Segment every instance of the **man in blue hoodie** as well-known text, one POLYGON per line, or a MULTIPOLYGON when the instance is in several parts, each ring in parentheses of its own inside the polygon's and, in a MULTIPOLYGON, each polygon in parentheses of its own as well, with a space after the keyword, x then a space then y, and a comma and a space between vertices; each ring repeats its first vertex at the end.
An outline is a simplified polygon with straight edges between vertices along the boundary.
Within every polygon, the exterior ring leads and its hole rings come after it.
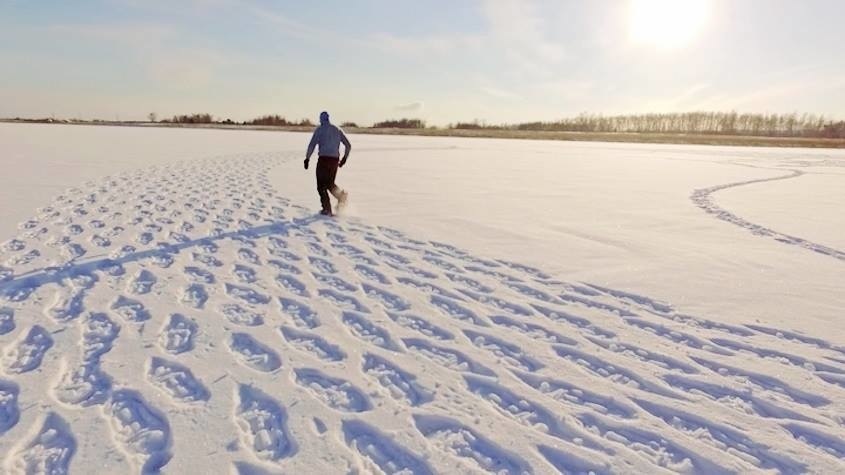
POLYGON ((320 115, 320 125, 315 129, 308 147, 304 167, 308 170, 310 158, 314 151, 315 147, 319 147, 316 171, 317 188, 320 198, 322 207, 321 214, 329 216, 333 216, 329 192, 338 200, 338 210, 346 204, 348 193, 337 186, 335 180, 338 168, 345 165, 351 150, 350 143, 341 129, 330 123, 328 113, 324 111, 320 115), (345 148, 342 159, 340 158, 339 149, 342 142, 345 148))

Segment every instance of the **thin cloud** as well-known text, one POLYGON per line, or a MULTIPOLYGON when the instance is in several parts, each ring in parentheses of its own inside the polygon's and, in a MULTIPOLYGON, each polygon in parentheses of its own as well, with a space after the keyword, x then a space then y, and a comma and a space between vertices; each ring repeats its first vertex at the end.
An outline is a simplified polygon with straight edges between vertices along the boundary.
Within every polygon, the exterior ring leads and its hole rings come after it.
POLYGON ((411 103, 396 105, 393 110, 408 112, 417 112, 422 111, 424 107, 424 103, 421 101, 416 101, 411 103))
POLYGON ((520 99, 522 96, 513 92, 493 87, 482 87, 481 90, 484 93, 490 96, 501 99, 520 99))

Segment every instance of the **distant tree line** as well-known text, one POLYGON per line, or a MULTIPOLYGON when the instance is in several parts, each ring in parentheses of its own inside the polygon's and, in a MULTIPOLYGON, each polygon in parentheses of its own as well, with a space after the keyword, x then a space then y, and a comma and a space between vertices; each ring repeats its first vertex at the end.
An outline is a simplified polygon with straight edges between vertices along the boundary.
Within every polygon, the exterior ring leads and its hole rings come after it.
POLYGON ((424 129, 426 125, 425 121, 418 119, 411 119, 403 118, 396 120, 386 120, 373 124, 372 128, 390 128, 413 129, 424 129))
POLYGON ((647 133, 735 135, 782 137, 845 138, 845 121, 835 122, 813 114, 755 114, 731 112, 687 112, 685 113, 663 113, 610 116, 587 114, 552 122, 529 122, 516 124, 490 125, 477 122, 461 122, 448 126, 454 129, 487 129, 541 131, 558 131, 608 133, 647 133))
POLYGON ((283 117, 277 114, 275 115, 265 115, 247 122, 244 122, 245 125, 279 126, 312 126, 314 125, 309 119, 303 119, 299 121, 290 121, 283 117))
POLYGON ((161 122, 166 122, 188 124, 209 124, 214 122, 212 114, 202 113, 196 113, 198 114, 182 115, 174 115, 171 120, 165 119, 161 122))

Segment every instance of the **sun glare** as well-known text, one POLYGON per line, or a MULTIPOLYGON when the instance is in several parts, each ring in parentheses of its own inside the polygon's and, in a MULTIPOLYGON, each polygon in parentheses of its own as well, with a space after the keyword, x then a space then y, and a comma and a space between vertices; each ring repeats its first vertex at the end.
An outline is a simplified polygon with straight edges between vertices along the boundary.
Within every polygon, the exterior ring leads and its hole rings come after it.
POLYGON ((707 20, 709 12, 709 0, 630 0, 629 32, 631 40, 635 43, 657 47, 664 49, 676 49, 685 46, 691 42, 701 30, 707 20))

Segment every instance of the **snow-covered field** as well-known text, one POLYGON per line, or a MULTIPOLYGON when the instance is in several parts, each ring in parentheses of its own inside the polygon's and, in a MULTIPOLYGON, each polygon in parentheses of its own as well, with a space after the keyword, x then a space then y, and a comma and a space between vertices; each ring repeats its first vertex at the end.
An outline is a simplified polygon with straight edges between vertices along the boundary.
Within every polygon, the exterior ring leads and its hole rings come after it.
POLYGON ((839 473, 845 457, 845 152, 371 136, 353 137, 353 154, 337 180, 352 193, 352 207, 339 219, 318 218, 312 171, 301 170, 307 134, 0 124, 0 465, 9 473, 376 473, 734 472, 839 473))

